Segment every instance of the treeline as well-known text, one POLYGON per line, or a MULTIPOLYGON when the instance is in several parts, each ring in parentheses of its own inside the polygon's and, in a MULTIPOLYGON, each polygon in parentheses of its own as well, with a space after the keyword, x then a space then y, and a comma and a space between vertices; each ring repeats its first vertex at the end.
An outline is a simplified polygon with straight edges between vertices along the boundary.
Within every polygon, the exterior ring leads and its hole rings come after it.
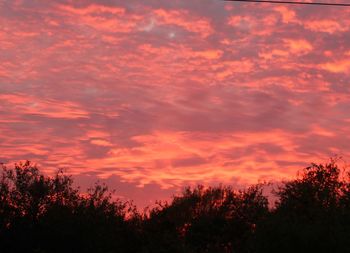
POLYGON ((6 253, 19 252, 56 253, 83 252, 104 253, 123 252, 144 253, 172 252, 197 253, 214 253, 235 252, 239 253, 258 252, 350 252, 350 185, 349 174, 342 174, 335 161, 325 164, 314 164, 304 169, 298 178, 281 184, 274 192, 277 199, 273 207, 269 207, 267 196, 263 195, 263 185, 255 185, 245 190, 237 191, 225 186, 207 188, 200 186, 193 188, 186 188, 180 196, 174 196, 171 202, 161 204, 143 213, 138 212, 135 206, 129 203, 113 199, 111 193, 105 186, 97 184, 86 193, 81 193, 78 188, 73 187, 72 178, 60 172, 54 177, 44 176, 32 163, 16 164, 13 169, 2 168, 0 182, 0 252, 6 253))

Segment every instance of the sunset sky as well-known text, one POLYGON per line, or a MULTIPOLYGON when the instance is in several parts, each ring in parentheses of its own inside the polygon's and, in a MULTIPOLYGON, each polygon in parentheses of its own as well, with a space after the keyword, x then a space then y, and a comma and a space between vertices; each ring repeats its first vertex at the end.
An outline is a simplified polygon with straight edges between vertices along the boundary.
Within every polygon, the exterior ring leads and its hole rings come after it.
POLYGON ((28 159, 38 164, 43 171, 50 174, 63 167, 84 187, 99 179, 116 189, 119 197, 135 200, 136 204, 144 206, 158 199, 165 199, 186 185, 201 184, 209 185, 221 183, 241 187, 264 180, 276 181, 296 176, 297 171, 311 162, 321 162, 336 154, 349 159, 350 148, 350 7, 301 6, 226 2, 218 0, 149 0, 145 1, 123 0, 54 0, 0 0, 0 161, 9 164, 28 159))

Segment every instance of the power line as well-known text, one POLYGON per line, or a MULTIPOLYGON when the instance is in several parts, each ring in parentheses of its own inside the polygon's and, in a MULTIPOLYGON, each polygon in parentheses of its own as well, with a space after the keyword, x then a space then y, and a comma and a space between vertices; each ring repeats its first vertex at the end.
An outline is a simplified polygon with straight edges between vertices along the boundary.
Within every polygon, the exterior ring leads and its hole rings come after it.
POLYGON ((310 5, 327 6, 331 6, 346 7, 350 7, 350 3, 331 3, 313 2, 305 2, 287 1, 269 0, 225 0, 223 1, 234 2, 244 2, 257 3, 261 3, 280 4, 285 4, 304 5, 310 5))

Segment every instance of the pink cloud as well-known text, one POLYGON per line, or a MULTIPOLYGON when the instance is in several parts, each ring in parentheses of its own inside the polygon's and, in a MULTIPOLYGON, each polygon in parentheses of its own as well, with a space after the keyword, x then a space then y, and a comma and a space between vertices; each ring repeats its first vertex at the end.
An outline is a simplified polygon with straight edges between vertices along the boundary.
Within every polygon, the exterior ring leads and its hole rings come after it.
POLYGON ((152 194, 149 200, 138 199, 144 204, 152 199, 161 198, 185 185, 198 183, 211 184, 220 182, 241 186, 264 180, 277 180, 293 176, 300 167, 312 161, 322 161, 335 154, 347 157, 350 152, 349 137, 350 76, 348 27, 350 20, 348 10, 330 8, 256 4, 191 1, 153 1, 140 3, 90 0, 82 4, 59 0, 51 2, 2 1, 0 11, 0 137, 2 147, 0 161, 11 162, 26 159, 35 161, 50 173, 63 166, 84 184, 98 178, 122 187, 124 198, 134 197, 144 189, 152 194))
POLYGON ((195 16, 187 10, 170 10, 172 11, 161 9, 155 9, 154 12, 155 17, 158 22, 163 25, 174 25, 179 26, 189 31, 194 33, 198 33, 201 37, 206 38, 214 32, 212 27, 208 18, 195 16))

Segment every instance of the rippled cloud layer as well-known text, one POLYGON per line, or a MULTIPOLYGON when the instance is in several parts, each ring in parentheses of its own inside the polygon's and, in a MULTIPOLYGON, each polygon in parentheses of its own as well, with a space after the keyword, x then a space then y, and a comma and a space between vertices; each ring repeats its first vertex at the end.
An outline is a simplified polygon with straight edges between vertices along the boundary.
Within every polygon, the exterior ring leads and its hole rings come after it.
POLYGON ((0 4, 0 140, 1 146, 0 161, 8 163, 28 159, 36 162, 49 173, 66 166, 82 185, 99 178, 120 189, 121 197, 134 198, 143 203, 169 195, 185 185, 196 183, 211 184, 221 182, 240 186, 264 180, 277 180, 295 175, 296 171, 309 162, 321 160, 336 154, 349 158, 350 148, 350 8, 235 3, 216 0, 172 1, 153 0, 147 1, 90 0, 84 1, 48 1, 2 0, 0 4))

